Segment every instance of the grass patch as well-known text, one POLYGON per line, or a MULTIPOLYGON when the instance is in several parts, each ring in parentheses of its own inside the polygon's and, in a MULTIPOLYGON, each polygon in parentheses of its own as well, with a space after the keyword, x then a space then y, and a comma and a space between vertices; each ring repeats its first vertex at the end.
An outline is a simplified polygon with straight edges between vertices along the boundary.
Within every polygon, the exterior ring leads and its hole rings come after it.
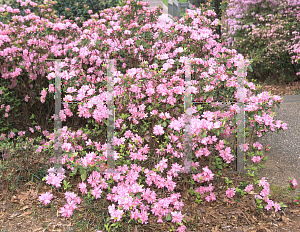
MULTIPOLYGON (((168 6, 168 0, 162 0, 163 4, 166 6, 168 6)), ((179 0, 180 3, 185 3, 188 1, 186 0, 179 0)))

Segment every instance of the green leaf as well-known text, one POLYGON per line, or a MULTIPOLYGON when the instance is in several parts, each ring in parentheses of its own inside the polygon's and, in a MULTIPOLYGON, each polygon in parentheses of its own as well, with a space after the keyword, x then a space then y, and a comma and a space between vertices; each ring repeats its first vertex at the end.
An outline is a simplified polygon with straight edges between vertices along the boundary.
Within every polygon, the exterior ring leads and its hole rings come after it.
POLYGON ((228 118, 226 117, 225 116, 223 123, 222 122, 222 126, 223 128, 228 118))
POLYGON ((87 176, 86 170, 80 169, 81 173, 80 171, 81 175, 82 182, 83 181, 85 181, 87 176))
POLYGON ((81 175, 81 180, 84 181, 85 181, 86 177, 86 170, 84 170, 84 171, 81 175))
POLYGON ((259 129, 259 124, 257 123, 255 123, 255 126, 258 131, 259 129))
POLYGON ((285 205, 281 202, 278 204, 282 206, 280 207, 288 207, 285 205))
POLYGON ((71 176, 75 175, 77 173, 78 167, 77 165, 74 169, 74 171, 69 175, 71 176))
POLYGON ((253 72, 253 70, 250 64, 248 67, 248 68, 250 72, 253 72))
POLYGON ((166 217, 166 218, 167 221, 171 221, 172 219, 172 217, 169 213, 166 217))
POLYGON ((198 111, 199 111, 204 108, 200 105, 197 106, 198 111))
POLYGON ((165 121, 162 123, 163 127, 166 127, 167 125, 166 121, 165 121))

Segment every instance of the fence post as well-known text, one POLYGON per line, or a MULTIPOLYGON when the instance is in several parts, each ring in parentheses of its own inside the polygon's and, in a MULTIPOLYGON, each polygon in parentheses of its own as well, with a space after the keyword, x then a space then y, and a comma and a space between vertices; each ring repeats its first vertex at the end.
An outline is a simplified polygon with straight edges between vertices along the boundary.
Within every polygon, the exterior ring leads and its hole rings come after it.
MULTIPOLYGON (((169 17, 173 20, 175 19, 175 15, 176 16, 178 20, 182 18, 180 15, 181 8, 189 9, 193 9, 193 5, 195 5, 195 8, 199 8, 203 5, 202 4, 206 5, 206 0, 196 1, 192 0, 185 3, 181 3, 176 0, 168 0, 168 17, 169 17), (199 3, 201 4, 198 4, 199 3)), ((216 11, 217 15, 219 12, 219 5, 216 5, 220 3, 219 2, 215 2, 215 3, 212 7, 216 11)), ((215 0, 218 1, 220 0, 215 0)))
POLYGON ((168 0, 168 17, 172 18, 173 20, 173 0, 168 0))
POLYGON ((108 77, 107 86, 107 113, 108 117, 107 122, 107 169, 108 172, 115 172, 114 153, 114 125, 115 121, 114 106, 114 92, 113 94, 114 86, 114 79, 113 75, 114 69, 114 64, 115 60, 108 59, 108 63, 107 76, 108 77))
MULTIPOLYGON (((246 173, 246 171, 244 168, 244 155, 245 133, 245 126, 244 95, 245 91, 244 86, 244 74, 246 70, 245 69, 245 63, 243 59, 239 59, 237 63, 238 90, 237 93, 238 102, 237 111, 237 156, 236 167, 236 171, 231 171, 228 173, 246 173)), ((245 62, 248 63, 248 61, 245 62)))
MULTIPOLYGON (((104 173, 122 173, 115 170, 114 155, 114 146, 113 142, 114 132, 114 125, 115 121, 114 116, 114 101, 113 88, 114 90, 113 76, 115 59, 108 59, 108 68, 107 73, 108 79, 107 86, 108 90, 107 97, 107 116, 108 114, 107 125, 107 169, 104 173)), ((62 151, 61 147, 62 143, 62 139, 61 135, 62 131, 62 124, 60 116, 61 106, 61 64, 60 59, 46 59, 49 60, 55 60, 55 118, 54 116, 55 121, 54 125, 55 129, 54 149, 55 159, 57 163, 54 165, 55 169, 54 173, 65 173, 62 168, 61 159, 62 151)), ((103 104, 103 102, 87 102, 90 103, 98 103, 103 104)), ((117 59, 118 60, 124 60, 122 59, 117 59)))
POLYGON ((55 107, 54 128, 54 135, 55 133, 54 142, 54 154, 55 158, 54 171, 49 171, 49 173, 65 173, 63 169, 62 168, 61 159, 62 151, 61 147, 62 143, 62 139, 61 135, 62 131, 61 132, 62 123, 59 114, 61 110, 61 63, 60 59, 45 59, 48 60, 54 60, 55 62, 55 107))
POLYGON ((185 139, 185 143, 184 145, 186 154, 185 155, 184 163, 185 167, 184 172, 189 172, 192 164, 192 148, 191 127, 191 117, 192 113, 191 102, 191 63, 190 59, 186 59, 185 70, 185 139))
MULTIPOLYGON (((245 143, 245 123, 244 100, 244 87, 243 89, 244 81, 244 75, 245 69, 244 64, 244 60, 240 59, 237 64, 238 64, 238 87, 237 94, 238 102, 226 102, 226 104, 231 103, 238 103, 237 110, 237 143, 240 149, 236 148, 237 155, 236 171, 232 171, 229 173, 245 173, 244 166, 244 150, 242 149, 245 143)), ((193 148, 191 133, 191 117, 192 113, 191 104, 192 103, 191 96, 191 60, 187 58, 185 68, 185 115, 185 141, 184 146, 185 150, 184 161, 184 171, 179 171, 184 173, 191 172, 190 170, 192 162, 192 146, 193 148)), ((194 103, 208 103, 208 102, 193 102, 194 103)), ((216 102, 222 104, 224 102, 216 102)), ((214 102, 209 102, 211 104, 214 102)), ((196 171, 195 173, 200 172, 196 171)))
POLYGON ((181 3, 178 1, 180 0, 176 1, 178 0, 174 0, 177 7, 176 9, 176 13, 175 17, 176 15, 178 20, 180 19, 180 13, 181 3))

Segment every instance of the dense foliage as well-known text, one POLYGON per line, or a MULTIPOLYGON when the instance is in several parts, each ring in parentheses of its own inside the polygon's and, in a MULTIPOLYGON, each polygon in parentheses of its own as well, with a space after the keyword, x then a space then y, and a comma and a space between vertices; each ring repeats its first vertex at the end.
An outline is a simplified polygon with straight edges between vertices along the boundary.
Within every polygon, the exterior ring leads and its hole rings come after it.
POLYGON ((231 47, 235 49, 246 57, 253 59, 253 72, 248 74, 249 78, 264 80, 277 80, 288 83, 300 79, 300 63, 294 62, 295 58, 300 51, 295 48, 299 47, 300 17, 300 1, 296 0, 287 0, 283 1, 273 0, 232 0, 228 2, 227 16, 229 17, 227 22, 230 29, 227 41, 231 47))
MULTIPOLYGON (((77 25, 81 27, 83 22, 91 19, 90 14, 88 14, 88 10, 92 10, 94 14, 95 13, 99 13, 100 11, 120 5, 120 0, 65 0, 63 1, 55 1, 55 5, 53 6, 55 13, 58 17, 63 16, 67 19, 78 21, 77 25), (80 19, 76 20, 77 16, 80 19)), ((4 0, 0 0, 0 6, 5 4, 10 5, 14 9, 20 9, 20 15, 25 16, 24 7, 20 5, 19 1, 13 1, 9 4, 4 0)), ((28 4, 26 8, 30 10, 40 17, 42 12, 38 9, 28 4)), ((35 0, 34 2, 40 5, 45 2, 42 0, 35 0)), ((11 16, 7 18, 11 21, 11 16)))

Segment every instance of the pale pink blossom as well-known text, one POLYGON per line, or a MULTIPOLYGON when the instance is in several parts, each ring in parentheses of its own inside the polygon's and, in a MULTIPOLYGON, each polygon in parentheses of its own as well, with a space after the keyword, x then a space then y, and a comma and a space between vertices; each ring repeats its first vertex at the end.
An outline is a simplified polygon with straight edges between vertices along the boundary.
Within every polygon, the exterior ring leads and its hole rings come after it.
POLYGON ((25 97, 25 101, 28 102, 29 97, 30 98, 27 94, 25 97))
POLYGON ((156 125, 154 128, 153 133, 156 135, 160 135, 164 134, 163 126, 162 128, 161 125, 156 125))
POLYGON ((251 185, 247 185, 247 188, 246 186, 245 190, 248 194, 252 189, 253 191, 253 184, 249 184, 251 185))
POLYGON ((276 201, 274 205, 275 211, 276 212, 278 211, 281 210, 281 207, 276 201))
POLYGON ((174 223, 178 223, 182 222, 183 216, 180 211, 178 212, 171 212, 172 218, 172 222, 174 223))
POLYGON ((53 198, 53 195, 51 193, 47 192, 43 194, 40 195, 42 196, 39 196, 39 201, 44 203, 46 205, 50 203, 52 198, 53 198))
POLYGON ((230 189, 226 190, 226 195, 228 198, 232 198, 235 194, 235 188, 228 188, 230 189))
POLYGON ((250 159, 254 162, 255 162, 259 163, 261 159, 261 157, 259 156, 254 156, 250 159))
POLYGON ((296 179, 293 179, 292 183, 294 188, 296 188, 298 184, 296 179))

